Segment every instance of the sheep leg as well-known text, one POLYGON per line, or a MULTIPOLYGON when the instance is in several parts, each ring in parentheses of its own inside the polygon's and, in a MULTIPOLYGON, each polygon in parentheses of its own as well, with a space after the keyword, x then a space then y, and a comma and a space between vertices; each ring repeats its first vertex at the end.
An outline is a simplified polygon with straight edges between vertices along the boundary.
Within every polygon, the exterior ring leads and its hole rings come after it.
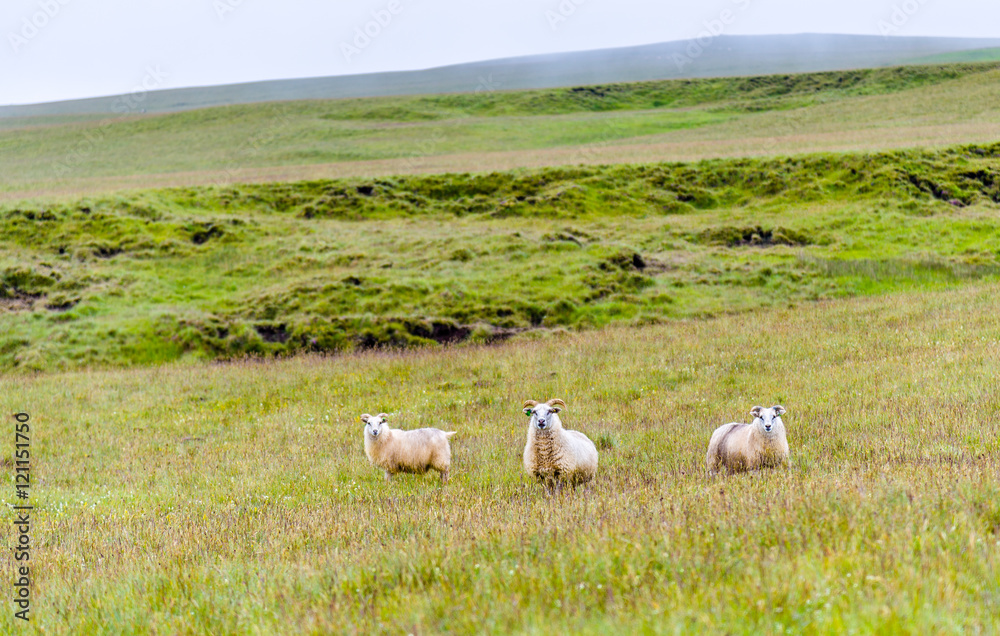
POLYGON ((443 470, 445 471, 441 471, 441 481, 444 485, 448 482, 449 476, 449 471, 447 470, 443 470))
POLYGON ((385 478, 386 482, 391 482, 392 478, 392 475, 387 471, 385 471, 385 478))
POLYGON ((554 482, 549 478, 543 477, 539 477, 539 480, 542 484, 544 488, 547 495, 552 497, 554 490, 554 482))

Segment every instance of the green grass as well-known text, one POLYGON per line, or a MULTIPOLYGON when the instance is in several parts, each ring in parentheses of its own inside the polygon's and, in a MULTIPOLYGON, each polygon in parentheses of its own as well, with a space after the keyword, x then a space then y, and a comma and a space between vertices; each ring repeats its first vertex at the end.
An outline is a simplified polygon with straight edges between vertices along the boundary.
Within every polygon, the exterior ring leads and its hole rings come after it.
POLYGON ((986 48, 966 51, 958 51, 919 58, 913 61, 922 64, 932 64, 972 63, 1000 61, 1000 48, 986 48))
MULTIPOLYGON (((392 161, 391 172, 412 172, 408 165, 430 157, 453 157, 451 171, 477 170, 480 154, 514 153, 521 156, 544 150, 575 149, 580 151, 557 162, 588 162, 588 154, 609 144, 794 137, 792 152, 818 134, 867 130, 899 112, 897 138, 913 139, 908 127, 978 123, 1000 124, 1000 75, 996 62, 722 79, 681 80, 559 89, 430 96, 269 103, 213 108, 178 113, 54 124, 0 130, 0 191, 9 193, 42 190, 82 181, 175 174, 175 182, 184 183, 207 171, 219 182, 237 182, 246 171, 369 161, 392 161)), ((994 141, 983 126, 963 133, 952 132, 950 143, 994 141)), ((611 161, 634 161, 626 150, 611 161)), ((734 154, 733 148, 708 150, 709 154, 734 154)), ((755 142, 750 144, 758 153, 766 144, 755 142)))
POLYGON ((542 90, 494 91, 475 93, 343 100, 329 103, 330 112, 322 116, 327 119, 387 120, 397 122, 476 117, 556 115, 584 112, 640 111, 664 108, 684 108, 719 106, 729 110, 757 111, 789 108, 861 95, 889 94, 996 70, 997 64, 950 64, 794 74, 625 83, 542 90))
MULTIPOLYGON (((32 419, 33 622, 25 633, 69 634, 174 633, 656 633, 809 634, 994 633, 1000 626, 1000 449, 996 435, 998 351, 997 284, 977 284, 958 290, 902 293, 631 329, 610 329, 492 347, 362 353, 328 358, 69 373, 0 379, 4 412, 30 412, 32 419), (526 422, 519 410, 522 399, 565 398, 563 423, 602 442, 599 475, 591 487, 550 497, 522 473, 519 458, 526 422), (389 485, 364 457, 360 412, 391 411, 398 427, 437 426, 456 431, 451 482, 444 487, 433 477, 402 476, 389 485), (743 418, 757 404, 784 403, 792 459, 789 468, 713 479, 702 466, 708 439, 715 426, 743 418)), ((0 630, 14 633, 12 609, 0 614, 0 630)))
MULTIPOLYGON (((0 203, 0 410, 32 414, 32 624, 15 626, 11 605, 0 617, 0 630, 50 634, 499 633, 968 634, 1000 629, 1000 445, 996 436, 1000 273, 1000 144, 989 137, 999 120, 1000 71, 972 66, 607 87, 603 96, 579 90, 472 96, 233 107, 102 124, 76 123, 0 132, 0 188, 13 197, 27 185, 57 192, 50 165, 73 153, 66 181, 185 170, 177 184, 223 173, 217 184, 0 203), (231 170, 355 157, 413 159, 460 152, 460 164, 488 149, 571 148, 600 160, 605 145, 630 140, 613 162, 630 162, 643 145, 689 143, 732 154, 779 154, 815 143, 856 144, 859 137, 879 151, 468 172, 232 185, 231 170), (549 496, 522 472, 523 399, 565 398, 563 422, 596 440, 602 456, 592 486, 549 496), (388 485, 364 457, 360 413, 383 411, 400 427, 437 426, 456 431, 451 482, 406 475, 388 485), (785 406, 792 460, 786 469, 712 478, 703 469, 710 432, 727 421, 743 421, 754 404, 785 406), (901 139, 947 141, 946 149, 884 150, 901 139)), ((14 468, 13 439, 7 438, 0 465, 14 468)))
POLYGON ((936 288, 998 275, 997 207, 1000 202, 1000 145, 958 147, 942 151, 911 151, 622 166, 560 168, 497 173, 171 189, 61 202, 10 204, 0 208, 0 322, 6 334, 0 346, 0 369, 40 370, 315 352, 341 352, 360 348, 485 342, 616 324, 637 325, 903 289, 936 288))

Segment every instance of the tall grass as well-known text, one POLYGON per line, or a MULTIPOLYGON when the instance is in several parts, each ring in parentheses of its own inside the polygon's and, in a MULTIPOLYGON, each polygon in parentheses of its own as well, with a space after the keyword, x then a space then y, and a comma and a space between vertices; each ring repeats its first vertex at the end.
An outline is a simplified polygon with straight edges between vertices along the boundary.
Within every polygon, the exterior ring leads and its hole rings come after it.
MULTIPOLYGON (((1000 446, 997 437, 998 288, 991 284, 953 291, 901 294, 637 329, 613 329, 496 347, 363 353, 339 357, 61 374, 2 380, 5 412, 28 411, 35 426, 34 633, 550 633, 554 632, 873 633, 991 633, 1000 617, 1000 446), (592 487, 549 496, 522 473, 519 459, 526 423, 518 408, 523 399, 565 398, 564 423, 602 442, 599 475, 592 487), (444 488, 432 477, 407 476, 389 483, 364 459, 360 412, 389 410, 400 427, 441 426, 456 430, 452 481, 444 488), (724 421, 744 421, 753 404, 784 403, 792 457, 789 468, 711 479, 702 467, 709 434, 724 421)), ((4 630, 15 629, 10 610, 0 617, 4 630)))

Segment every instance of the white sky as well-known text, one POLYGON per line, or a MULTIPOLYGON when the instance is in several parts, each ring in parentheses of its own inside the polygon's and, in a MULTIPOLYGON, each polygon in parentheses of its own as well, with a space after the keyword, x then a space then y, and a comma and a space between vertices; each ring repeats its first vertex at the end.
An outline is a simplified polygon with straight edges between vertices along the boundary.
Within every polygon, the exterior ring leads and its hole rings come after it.
POLYGON ((725 10, 731 10, 735 20, 725 28, 725 34, 840 33, 880 35, 880 21, 890 25, 897 6, 895 35, 1000 37, 1000 2, 993 0, 558 0, 229 0, 3 0, 0 9, 0 104, 37 102, 129 92, 145 80, 147 87, 168 88, 284 78, 323 76, 425 68, 449 64, 529 54, 615 47, 693 38, 725 10), (398 11, 376 37, 348 59, 342 50, 378 11, 386 11, 391 3, 398 11), (546 12, 560 13, 560 3, 569 17, 553 27, 546 12))

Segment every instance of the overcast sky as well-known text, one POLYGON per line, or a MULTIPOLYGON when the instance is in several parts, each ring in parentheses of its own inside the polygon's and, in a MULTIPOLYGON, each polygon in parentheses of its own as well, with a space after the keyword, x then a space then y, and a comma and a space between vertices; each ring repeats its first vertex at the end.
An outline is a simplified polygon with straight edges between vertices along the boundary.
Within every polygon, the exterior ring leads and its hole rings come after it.
POLYGON ((727 11, 733 12, 725 34, 831 33, 1000 37, 1000 1, 987 0, 481 0, 123 0, 0 0, 0 105, 125 93, 143 83, 156 89, 262 80, 415 69, 510 56, 635 45, 692 38, 727 11))

